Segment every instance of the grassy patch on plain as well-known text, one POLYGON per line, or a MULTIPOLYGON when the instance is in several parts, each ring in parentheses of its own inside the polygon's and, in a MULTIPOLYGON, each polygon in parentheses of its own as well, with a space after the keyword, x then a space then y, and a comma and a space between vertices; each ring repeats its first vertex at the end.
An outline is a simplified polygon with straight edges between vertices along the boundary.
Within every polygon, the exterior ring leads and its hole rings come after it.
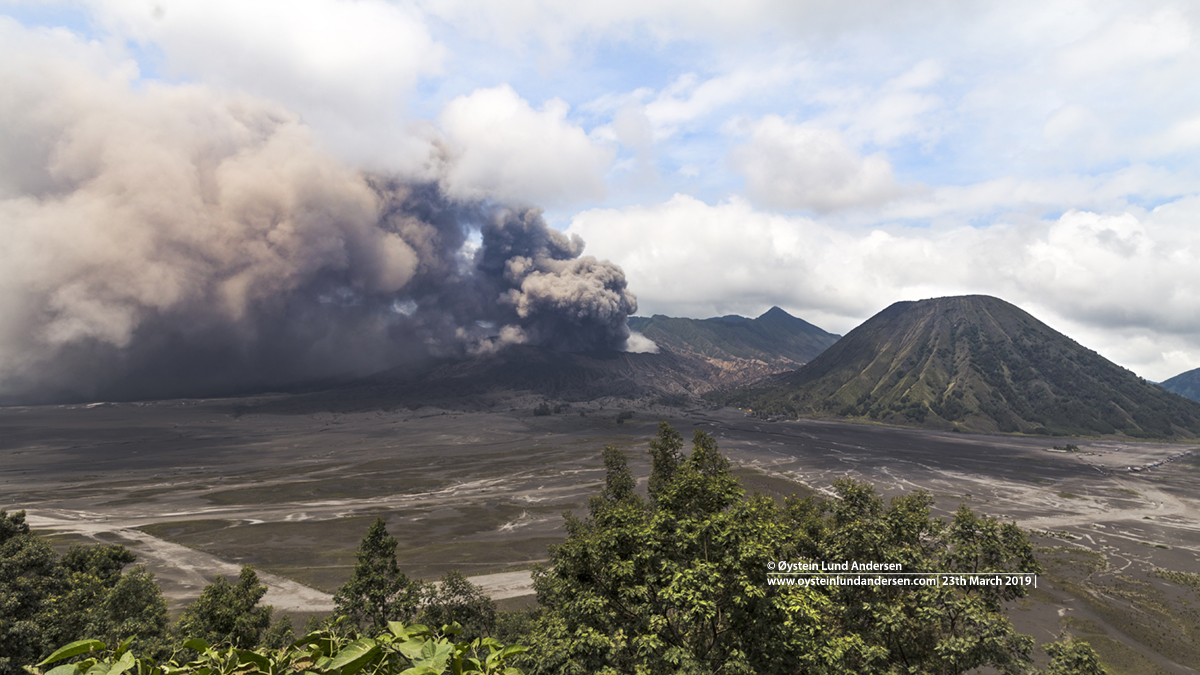
POLYGON ((141 541, 124 537, 115 532, 99 532, 94 536, 98 539, 108 543, 122 545, 131 548, 141 545, 141 541))
POLYGON ((90 546, 99 543, 94 539, 82 534, 67 532, 60 532, 53 530, 39 530, 33 529, 31 533, 48 543, 56 553, 63 554, 73 546, 79 545, 84 546, 90 546))
POLYGON ((562 537, 499 538, 500 527, 532 517, 558 517, 565 505, 544 506, 501 503, 480 505, 467 504, 430 510, 383 511, 328 520, 287 521, 247 524, 242 521, 215 519, 159 523, 139 528, 151 535, 294 580, 331 593, 351 577, 360 540, 376 517, 384 517, 389 531, 398 541, 396 556, 405 573, 416 578, 437 578, 454 569, 473 575, 522 569, 548 558, 547 545, 561 543, 562 537))
POLYGON ((527 569, 537 563, 544 563, 549 559, 548 546, 562 543, 566 537, 537 537, 526 539, 482 543, 468 542, 455 542, 435 543, 420 547, 398 549, 397 557, 402 569, 411 576, 427 579, 436 579, 451 570, 458 570, 469 576, 527 569))
POLYGON ((1029 529, 1030 534, 1041 537, 1060 539, 1062 540, 1071 541, 1079 539, 1080 538, 1066 531, 1045 530, 1029 529))
POLYGON ((155 537, 194 548, 201 548, 193 543, 196 537, 214 533, 237 525, 240 521, 220 519, 200 519, 194 520, 155 523, 136 528, 155 537))
POLYGON ((1179 585, 1189 587, 1196 591, 1200 591, 1200 574, 1157 568, 1151 573, 1155 576, 1170 581, 1179 585))
MULTIPOLYGON (((1110 570, 1107 557, 1102 553, 1077 546, 1037 547, 1036 554, 1045 571, 1044 575, 1057 591, 1047 596, 1064 593, 1085 604, 1100 620, 1096 621, 1074 617, 1064 618, 1062 625, 1091 644, 1111 674, 1167 673, 1146 654, 1158 654, 1181 664, 1195 663, 1200 656, 1197 640, 1200 636, 1196 612, 1169 598, 1147 581, 1123 574, 1115 578, 1097 574, 1110 570), (1129 645, 1139 645, 1145 652, 1129 645)), ((1062 599, 1048 597, 1052 604, 1061 605, 1062 599)))
MULTIPOLYGON (((1181 664, 1200 663, 1200 628, 1196 614, 1172 602, 1150 583, 1122 574, 1110 582, 1099 583, 1086 580, 1080 583, 1058 581, 1062 589, 1082 601, 1108 625, 1153 652, 1181 664)), ((1089 640, 1115 672, 1143 673, 1160 671, 1145 668, 1150 662, 1127 647, 1112 639, 1097 637, 1089 640), (1102 644, 1107 653, 1101 652, 1102 644)))
POLYGON ((1097 654, 1102 664, 1110 675, 1169 675, 1169 671, 1163 669, 1141 653, 1120 641, 1104 635, 1083 634, 1080 637, 1090 644, 1097 654))
POLYGON ((250 524, 227 520, 202 520, 159 523, 139 528, 154 536, 298 581, 326 591, 331 590, 325 580, 340 580, 332 586, 333 590, 350 576, 359 542, 373 520, 374 516, 353 516, 321 521, 292 521, 250 524))
POLYGON ((1107 557, 1102 553, 1079 547, 1063 546, 1039 547, 1035 549, 1039 561, 1052 578, 1085 577, 1107 568, 1107 557))
POLYGON ((224 490, 203 495, 203 499, 218 505, 273 504, 339 499, 367 498, 398 494, 411 494, 431 491, 449 485, 449 481, 432 479, 414 472, 391 475, 377 475, 367 478, 342 477, 304 481, 296 481, 224 490))
POLYGON ((802 498, 819 494, 818 492, 801 483, 780 476, 770 475, 752 467, 737 467, 732 470, 732 474, 736 477, 747 494, 760 493, 772 497, 776 502, 780 502, 787 497, 794 495, 802 498))
POLYGON ((166 494, 176 493, 182 489, 190 489, 194 487, 186 484, 180 485, 162 486, 143 490, 131 491, 121 498, 107 501, 102 503, 101 506, 120 506, 147 503, 157 501, 157 497, 166 494))

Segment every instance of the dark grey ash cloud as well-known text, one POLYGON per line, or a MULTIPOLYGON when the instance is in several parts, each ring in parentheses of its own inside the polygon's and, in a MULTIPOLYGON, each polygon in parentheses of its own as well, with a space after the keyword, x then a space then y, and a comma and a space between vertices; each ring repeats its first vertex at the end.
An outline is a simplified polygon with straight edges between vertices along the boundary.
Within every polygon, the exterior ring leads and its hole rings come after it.
POLYGON ((3 403, 209 395, 370 373, 431 358, 484 353, 515 342, 569 350, 620 349, 629 335, 624 319, 637 308, 619 266, 582 255, 583 242, 549 228, 537 209, 449 199, 435 181, 419 184, 350 169, 316 150, 304 125, 289 112, 259 100, 222 96, 200 87, 129 89, 126 83, 100 80, 73 63, 41 63, 37 73, 0 67, 0 80, 17 104, 4 107, 0 131, 0 229, 0 399, 3 403))

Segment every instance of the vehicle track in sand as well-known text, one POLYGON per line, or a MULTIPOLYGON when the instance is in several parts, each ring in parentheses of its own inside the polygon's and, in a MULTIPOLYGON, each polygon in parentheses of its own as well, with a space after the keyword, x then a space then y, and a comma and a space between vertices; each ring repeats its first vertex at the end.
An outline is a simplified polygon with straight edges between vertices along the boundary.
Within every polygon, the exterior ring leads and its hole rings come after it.
MULTIPOLYGON (((138 554, 138 563, 147 565, 155 574, 169 603, 178 605, 195 598, 205 586, 218 576, 234 579, 240 574, 242 566, 215 555, 164 540, 127 525, 117 524, 101 515, 76 512, 70 517, 35 511, 26 513, 26 522, 34 529, 75 534, 105 542, 99 535, 109 533, 136 544, 129 545, 138 554)), ((335 610, 332 595, 289 579, 256 569, 259 580, 269 589, 261 602, 272 606, 277 612, 296 613, 326 613, 335 610)), ((527 570, 467 577, 471 582, 482 588, 484 593, 497 600, 533 594, 531 573, 527 570)))

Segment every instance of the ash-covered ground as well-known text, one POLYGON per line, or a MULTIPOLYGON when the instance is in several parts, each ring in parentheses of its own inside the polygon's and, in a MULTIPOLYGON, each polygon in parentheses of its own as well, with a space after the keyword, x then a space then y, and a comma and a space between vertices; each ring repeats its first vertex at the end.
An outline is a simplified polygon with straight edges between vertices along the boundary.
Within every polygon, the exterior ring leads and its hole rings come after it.
POLYGON ((1088 638, 1115 672, 1190 673, 1200 660, 1200 519, 1200 448, 1191 445, 942 433, 809 420, 766 423, 733 410, 685 410, 618 400, 562 404, 554 415, 533 415, 540 398, 512 398, 484 413, 426 407, 314 413, 310 402, 290 412, 286 395, 251 398, 0 408, 0 507, 28 510, 30 523, 61 545, 87 541, 123 542, 153 571, 176 609, 218 574, 236 574, 239 564, 255 565, 271 589, 266 600, 280 610, 302 613, 330 611, 330 593, 350 575, 359 540, 375 517, 383 517, 399 541, 398 558, 408 574, 429 579, 456 568, 480 581, 497 599, 528 595, 528 567, 547 560, 546 546, 562 539, 562 512, 582 509, 604 480, 599 450, 607 443, 627 450, 635 475, 648 474, 644 445, 663 418, 688 435, 697 428, 713 433, 748 488, 777 495, 826 491, 836 478, 847 476, 872 482, 886 496, 923 488, 936 497, 938 516, 949 517, 961 504, 1034 530, 1045 572, 1031 597, 1013 605, 1011 615, 1018 628, 1048 642, 1065 630, 1088 638), (617 424, 622 411, 634 416, 617 424))

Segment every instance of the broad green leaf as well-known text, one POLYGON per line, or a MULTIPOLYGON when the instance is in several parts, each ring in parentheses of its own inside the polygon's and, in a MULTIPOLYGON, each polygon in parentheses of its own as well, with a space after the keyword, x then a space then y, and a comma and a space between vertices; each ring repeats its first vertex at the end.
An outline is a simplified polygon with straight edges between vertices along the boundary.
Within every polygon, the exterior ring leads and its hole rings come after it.
POLYGON ((203 653, 211 649, 211 645, 202 639, 196 638, 187 639, 183 644, 183 646, 192 650, 203 653))
POLYGON ((270 669, 270 661, 267 657, 250 650, 237 650, 236 652, 240 663, 247 664, 254 664, 262 673, 268 673, 270 669))
POLYGON ((119 675, 133 668, 136 664, 136 658, 132 652, 126 651, 121 656, 119 660, 107 671, 108 675, 119 675))
POLYGON ((106 647, 105 643, 95 640, 80 640, 69 644, 58 649, 48 657, 35 665, 42 666, 60 660, 92 651, 103 651, 106 647))
POLYGON ((529 649, 523 646, 514 645, 495 651, 488 655, 485 662, 487 671, 497 667, 510 657, 518 654, 525 653, 529 649))
POLYGON ((367 638, 362 638, 346 646, 338 654, 328 665, 328 670, 341 669, 343 675, 352 675, 360 669, 379 653, 379 646, 374 640, 367 638))
POLYGON ((505 648, 499 652, 499 658, 507 658, 511 656, 524 653, 528 651, 528 647, 517 645, 512 645, 505 648))
POLYGON ((85 670, 85 675, 107 675, 110 670, 112 670, 115 664, 106 662, 98 662, 85 670))
POLYGON ((56 667, 44 674, 47 675, 77 675, 79 671, 78 667, 74 664, 65 664, 56 667))
POLYGON ((418 640, 410 639, 396 645, 399 650, 403 655, 411 660, 421 659, 422 655, 422 651, 426 643, 424 640, 418 640))
POLYGON ((439 673, 445 670, 446 663, 454 651, 455 646, 451 643, 439 640, 429 640, 422 648, 420 659, 414 659, 414 666, 427 666, 434 669, 439 673))
POLYGON ((298 648, 310 644, 315 643, 329 635, 323 631, 318 631, 300 637, 289 646, 293 648, 298 648))
POLYGON ((427 666, 415 666, 400 672, 399 675, 442 675, 442 670, 436 670, 427 666))

